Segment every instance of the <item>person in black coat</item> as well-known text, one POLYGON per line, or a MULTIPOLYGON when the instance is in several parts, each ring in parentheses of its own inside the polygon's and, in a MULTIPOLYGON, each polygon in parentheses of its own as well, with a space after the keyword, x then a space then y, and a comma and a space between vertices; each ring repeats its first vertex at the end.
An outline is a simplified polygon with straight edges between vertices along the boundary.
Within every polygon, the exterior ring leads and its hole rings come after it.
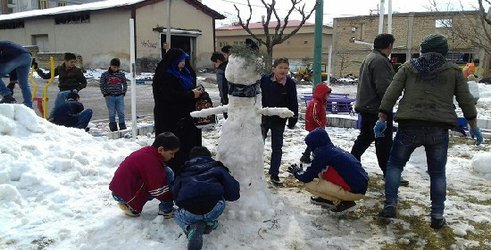
POLYGON ((190 149, 195 146, 201 146, 201 130, 195 127, 190 112, 195 111, 195 100, 203 94, 203 89, 196 86, 196 76, 194 71, 189 64, 189 55, 180 49, 173 48, 168 50, 161 61, 158 65, 152 82, 154 100, 155 104, 154 109, 154 116, 155 134, 159 134, 163 132, 173 132, 181 141, 181 148, 176 154, 173 160, 168 163, 174 172, 178 172, 181 167, 188 158, 190 149))

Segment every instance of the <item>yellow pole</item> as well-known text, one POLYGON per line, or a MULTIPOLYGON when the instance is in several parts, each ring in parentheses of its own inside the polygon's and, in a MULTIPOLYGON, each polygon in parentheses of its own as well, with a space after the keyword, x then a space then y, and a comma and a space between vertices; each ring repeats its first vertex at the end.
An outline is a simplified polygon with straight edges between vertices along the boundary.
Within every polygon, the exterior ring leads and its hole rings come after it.
POLYGON ((50 60, 50 72, 51 76, 46 85, 44 86, 43 91, 43 118, 45 118, 47 117, 48 103, 48 89, 51 84, 54 80, 55 74, 54 63, 54 59, 51 55, 50 60))

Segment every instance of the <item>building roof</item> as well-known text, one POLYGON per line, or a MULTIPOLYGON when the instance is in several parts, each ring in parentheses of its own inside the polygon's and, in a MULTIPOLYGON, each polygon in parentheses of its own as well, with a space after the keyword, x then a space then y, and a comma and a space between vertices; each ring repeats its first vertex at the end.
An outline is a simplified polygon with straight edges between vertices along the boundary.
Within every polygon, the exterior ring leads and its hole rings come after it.
MULTIPOLYGON (((470 14, 478 14, 481 12, 478 10, 471 10, 467 11, 440 11, 418 12, 396 13, 391 14, 394 16, 407 16, 411 15, 418 16, 452 16, 470 14)), ((380 16, 377 14, 375 15, 363 15, 344 17, 340 17, 334 18, 335 20, 344 19, 360 19, 373 18, 377 18, 380 16)), ((387 16, 387 14, 384 15, 387 16)))
MULTIPOLYGON (((239 30, 243 29, 241 25, 237 23, 231 25, 223 26, 216 29, 218 30, 239 30)), ((249 23, 249 29, 263 29, 263 27, 262 22, 256 22, 252 23, 249 23)), ((287 27, 297 27, 302 22, 299 20, 291 20, 287 22, 287 27)), ((277 21, 273 21, 268 24, 269 28, 274 28, 277 26, 278 22, 277 21)), ((303 26, 310 26, 315 25, 314 23, 305 22, 303 26)))
MULTIPOLYGON (((140 4, 159 2, 160 1, 138 0, 108 0, 104 1, 100 1, 77 5, 70 5, 58 7, 20 12, 10 14, 0 15, 0 21, 4 21, 20 19, 24 19, 43 16, 52 16, 64 14, 80 12, 87 11, 92 11, 117 8, 132 6, 140 4)), ((208 15, 216 19, 223 19, 226 17, 198 1, 196 0, 184 0, 184 1, 202 11, 208 15)))

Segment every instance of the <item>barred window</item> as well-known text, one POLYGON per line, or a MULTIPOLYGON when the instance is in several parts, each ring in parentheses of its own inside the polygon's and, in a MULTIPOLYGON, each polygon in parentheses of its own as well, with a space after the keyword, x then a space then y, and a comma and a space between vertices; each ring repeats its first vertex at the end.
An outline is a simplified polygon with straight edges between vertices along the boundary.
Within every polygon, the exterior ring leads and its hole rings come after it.
POLYGON ((73 13, 75 14, 60 15, 56 17, 55 18, 55 23, 56 25, 67 24, 72 24, 89 23, 90 21, 90 17, 89 13, 73 13))
POLYGON ((24 21, 9 21, 7 22, 0 22, 0 30, 3 29, 11 29, 24 28, 24 21))

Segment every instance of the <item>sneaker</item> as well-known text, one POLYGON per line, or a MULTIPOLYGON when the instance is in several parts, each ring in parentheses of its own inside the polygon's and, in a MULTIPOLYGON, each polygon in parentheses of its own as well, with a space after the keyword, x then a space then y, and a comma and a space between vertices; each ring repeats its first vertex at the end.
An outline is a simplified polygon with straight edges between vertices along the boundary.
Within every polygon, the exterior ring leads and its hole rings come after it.
POLYGON ((159 210, 158 215, 163 215, 164 219, 170 219, 174 217, 175 210, 173 209, 169 211, 165 211, 159 210))
POLYGON ((189 229, 187 233, 188 243, 188 250, 198 250, 202 249, 203 241, 203 234, 207 225, 203 222, 198 222, 198 223, 190 225, 189 229))
POLYGON ((135 211, 126 204, 119 202, 117 203, 118 207, 128 216, 133 217, 137 217, 141 214, 135 211))
POLYGON ((278 176, 276 175, 271 175, 270 178, 271 182, 276 185, 282 184, 282 183, 278 176))
POLYGON ((440 218, 437 218, 431 217, 431 223, 430 227, 434 229, 441 229, 446 223, 446 221, 444 217, 440 218))
POLYGON ((381 218, 396 218, 396 207, 392 206, 385 206, 383 210, 379 212, 378 216, 381 218))
POLYGON ((300 158, 300 162, 308 164, 312 163, 311 162, 310 156, 304 155, 300 158))
POLYGON ((335 206, 333 202, 329 200, 319 197, 315 196, 311 196, 310 199, 311 203, 322 206, 322 207, 326 207, 331 208, 335 206))
POLYGON ((342 202, 338 204, 335 208, 331 209, 331 212, 337 213, 342 212, 350 208, 355 206, 357 204, 353 201, 342 201, 342 202))
POLYGON ((216 220, 212 220, 214 221, 210 221, 206 222, 206 226, 205 229, 204 234, 208 234, 212 232, 214 230, 219 226, 219 222, 216 220))
POLYGON ((4 96, 3 99, 0 100, 0 103, 16 103, 15 97, 14 99, 12 95, 6 95, 8 96, 4 96))
POLYGON ((401 177, 400 182, 400 186, 404 186, 405 187, 409 186, 409 181, 406 180, 401 177))

